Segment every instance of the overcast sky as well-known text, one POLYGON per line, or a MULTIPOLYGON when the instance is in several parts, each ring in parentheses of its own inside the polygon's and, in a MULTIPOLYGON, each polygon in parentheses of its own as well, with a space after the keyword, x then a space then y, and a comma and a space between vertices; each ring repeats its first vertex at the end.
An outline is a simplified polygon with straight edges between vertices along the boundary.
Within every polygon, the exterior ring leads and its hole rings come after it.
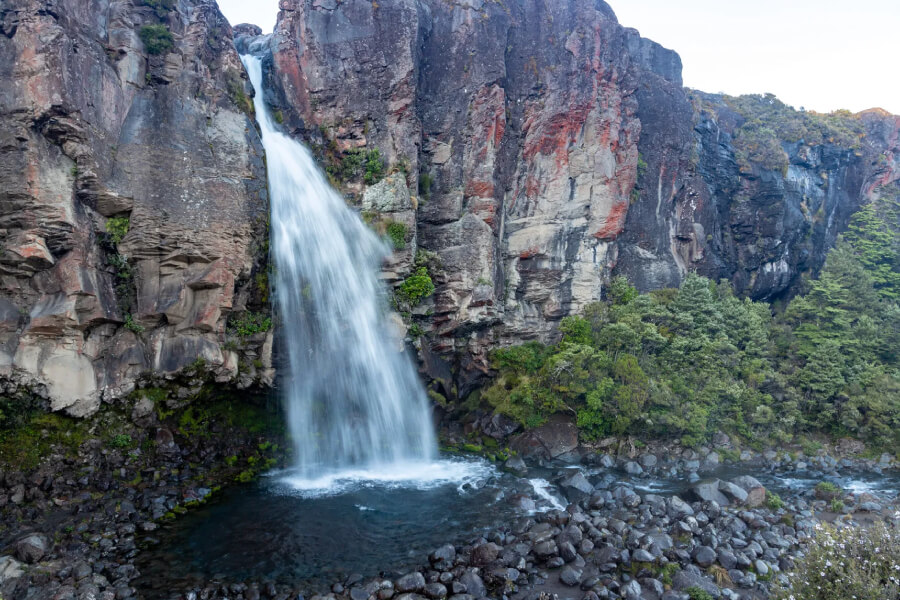
MULTIPOLYGON (((896 72, 900 55, 900 0, 608 0, 623 25, 637 28, 643 35, 677 51, 683 60, 685 85, 707 91, 734 94, 772 92, 789 104, 823 112, 843 108, 857 111, 878 106, 900 115, 900 75, 896 72)), ((219 4, 230 23, 251 22, 261 26, 266 33, 273 29, 277 12, 277 0, 219 0, 219 4)))

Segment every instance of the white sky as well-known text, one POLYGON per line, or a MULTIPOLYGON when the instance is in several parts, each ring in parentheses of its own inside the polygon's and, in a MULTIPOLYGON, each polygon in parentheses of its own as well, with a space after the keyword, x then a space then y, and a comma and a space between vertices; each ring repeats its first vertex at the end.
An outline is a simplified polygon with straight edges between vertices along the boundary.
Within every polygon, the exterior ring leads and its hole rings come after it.
MULTIPOLYGON (((878 106, 900 115, 900 75, 896 66, 900 60, 900 0, 608 0, 623 25, 637 28, 643 35, 677 51, 683 60, 685 85, 708 92, 725 92, 731 94, 772 92, 792 106, 823 111, 845 108, 855 111, 878 106)), ((231 23, 251 22, 260 25, 266 33, 272 31, 277 13, 277 0, 219 0, 220 7, 231 23)))

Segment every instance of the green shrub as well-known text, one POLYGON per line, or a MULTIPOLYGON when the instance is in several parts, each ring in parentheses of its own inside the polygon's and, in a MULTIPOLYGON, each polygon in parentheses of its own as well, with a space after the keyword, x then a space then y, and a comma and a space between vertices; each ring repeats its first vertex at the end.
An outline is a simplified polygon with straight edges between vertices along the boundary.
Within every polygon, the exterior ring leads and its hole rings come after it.
POLYGON ((152 55, 157 55, 166 53, 174 48, 174 39, 171 33, 165 25, 143 25, 139 32, 139 36, 147 52, 152 55))
POLYGON ((116 245, 122 242, 122 241, 128 232, 130 227, 130 218, 122 216, 120 217, 112 217, 107 220, 106 225, 106 231, 111 242, 116 245))
POLYGON ((124 327, 130 331, 137 334, 143 333, 145 330, 144 326, 134 320, 133 315, 127 313, 125 320, 124 327))
POLYGON ((782 509, 784 505, 783 501, 777 493, 766 490, 766 506, 772 510, 777 510, 782 509))
POLYGON ((228 330, 232 333, 242 338, 269 331, 272 325, 271 317, 261 313, 257 313, 248 311, 232 314, 228 321, 228 330))
POLYGON ((900 532, 895 528, 888 528, 882 521, 866 526, 845 526, 838 528, 825 524, 817 524, 814 539, 808 544, 806 554, 797 560, 793 570, 788 576, 789 585, 775 594, 779 600, 845 600, 853 597, 859 600, 881 600, 900 597, 900 532))
POLYGON ((131 446, 133 442, 131 436, 126 434, 117 434, 108 440, 108 445, 113 448, 126 448, 131 446))
POLYGON ((830 499, 842 493, 842 489, 834 483, 826 481, 821 481, 815 487, 816 496, 830 499))
POLYGON ((166 17, 175 7, 175 0, 143 0, 143 5, 153 8, 157 17, 162 18, 166 17))
POLYGON ((369 151, 366 155, 364 180, 366 184, 373 185, 382 179, 384 175, 384 164, 380 156, 380 152, 377 148, 369 151))
POLYGON ((686 589, 685 591, 689 596, 691 600, 713 600, 713 597, 706 591, 699 587, 693 586, 686 589))
POLYGON ((244 113, 252 117, 255 113, 253 102, 246 94, 244 85, 244 81, 241 75, 238 71, 232 69, 226 72, 225 81, 227 93, 233 104, 244 113))
POLYGON ((397 298, 411 306, 417 306, 424 299, 432 295, 435 291, 435 287, 425 267, 419 267, 414 274, 409 277, 404 281, 396 292, 397 298))
POLYGON ((391 221, 386 228, 386 235, 390 240, 395 250, 401 250, 405 248, 408 230, 406 224, 391 221))

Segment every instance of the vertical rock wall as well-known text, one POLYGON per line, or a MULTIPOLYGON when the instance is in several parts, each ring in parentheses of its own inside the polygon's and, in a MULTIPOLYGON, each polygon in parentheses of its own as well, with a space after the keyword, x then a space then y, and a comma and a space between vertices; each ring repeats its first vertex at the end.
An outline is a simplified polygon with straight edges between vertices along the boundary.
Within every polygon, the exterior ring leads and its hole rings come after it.
POLYGON ((212 0, 179 0, 171 11, 125 0, 9 0, 0 11, 0 207, 0 380, 4 395, 28 388, 49 398, 52 408, 80 415, 94 411, 101 400, 127 394, 142 373, 173 374, 201 359, 223 379, 238 379, 236 352, 224 350, 226 316, 260 298, 251 276, 264 265, 267 207, 263 154, 250 116, 242 67, 231 42, 231 29, 212 0), (164 27, 171 35, 171 46, 151 55, 139 36, 145 25, 164 27), (108 235, 117 225, 125 237, 108 235))

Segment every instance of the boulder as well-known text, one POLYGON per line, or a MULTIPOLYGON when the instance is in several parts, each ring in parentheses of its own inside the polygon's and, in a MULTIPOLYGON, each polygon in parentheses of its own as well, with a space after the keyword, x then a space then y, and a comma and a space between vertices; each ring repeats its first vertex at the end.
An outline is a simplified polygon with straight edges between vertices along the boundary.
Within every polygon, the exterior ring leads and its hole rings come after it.
POLYGON ((424 590, 426 583, 424 576, 418 572, 415 572, 405 575, 396 581, 395 588, 399 593, 410 592, 416 592, 424 590))
POLYGON ((748 493, 745 502, 746 506, 753 508, 761 506, 765 503, 766 489, 758 480, 751 476, 745 475, 734 478, 731 482, 748 493))
POLYGON ((24 562, 29 564, 33 564, 41 560, 48 552, 51 546, 47 537, 42 534, 35 533, 27 536, 21 539, 15 543, 15 549, 17 557, 24 562))
POLYGON ((584 476, 580 471, 576 472, 566 477, 560 481, 559 485, 563 493, 570 502, 576 502, 590 496, 594 489, 584 476))
POLYGON ((690 489, 690 494, 694 499, 705 502, 715 502, 722 506, 730 505, 728 498, 719 490, 719 479, 702 481, 693 485, 690 489))
POLYGON ((546 424, 519 435, 511 442, 510 447, 524 457, 537 456, 552 459, 571 453, 578 447, 578 429, 573 419, 565 415, 553 415, 546 424))

